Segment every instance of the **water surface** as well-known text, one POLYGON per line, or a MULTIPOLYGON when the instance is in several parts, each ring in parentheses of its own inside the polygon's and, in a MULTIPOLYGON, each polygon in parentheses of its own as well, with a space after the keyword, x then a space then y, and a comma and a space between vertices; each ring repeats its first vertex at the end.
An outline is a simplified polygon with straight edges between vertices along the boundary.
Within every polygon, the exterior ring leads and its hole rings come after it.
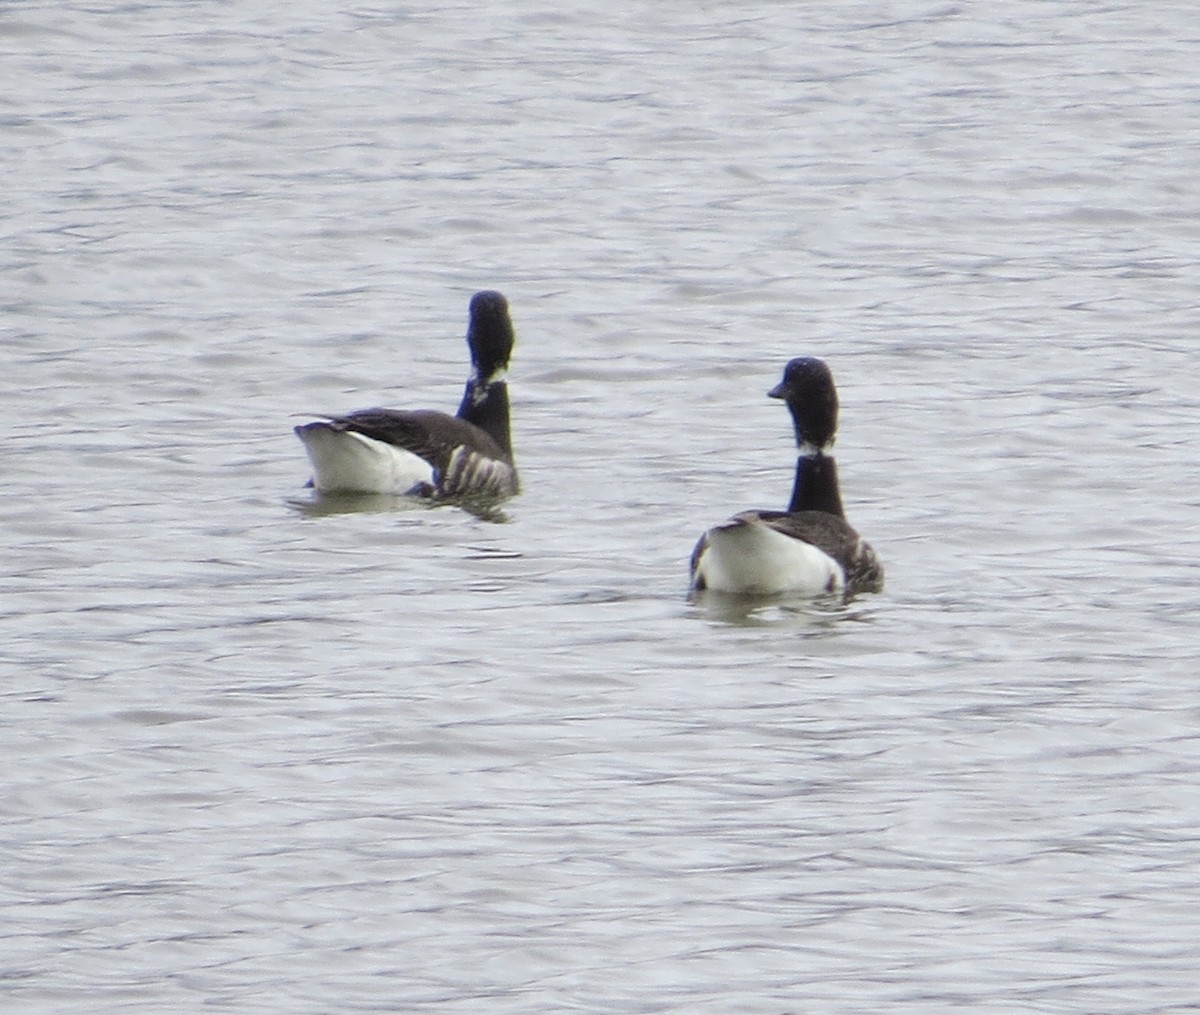
POLYGON ((505 6, 160 5, 20 4, 0 20, 5 72, 0 363, 9 377, 0 620, 5 695, 1 987, 6 1011, 471 1012, 1167 1012, 1200 1006, 1196 585, 1197 82, 1191 5, 855 3, 540 7, 521 0, 505 6), (507 293, 520 338, 511 376, 523 494, 496 520, 390 502, 314 502, 293 425, 311 412, 384 404, 454 409, 465 374, 466 300, 480 287, 507 293), (786 414, 766 393, 791 355, 821 355, 838 376, 843 410, 838 455, 848 513, 885 560, 889 587, 842 610, 783 602, 727 611, 686 599, 686 558, 701 529, 740 509, 784 505, 794 456, 786 414))

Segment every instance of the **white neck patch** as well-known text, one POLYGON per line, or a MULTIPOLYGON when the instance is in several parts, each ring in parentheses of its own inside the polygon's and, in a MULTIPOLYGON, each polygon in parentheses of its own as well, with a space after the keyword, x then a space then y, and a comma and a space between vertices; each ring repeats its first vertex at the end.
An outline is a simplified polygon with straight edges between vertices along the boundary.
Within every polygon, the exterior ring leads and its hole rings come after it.
POLYGON ((477 370, 472 372, 471 383, 471 400, 473 405, 480 405, 488 396, 490 387, 506 378, 506 371, 502 368, 497 371, 487 378, 482 378, 477 370))

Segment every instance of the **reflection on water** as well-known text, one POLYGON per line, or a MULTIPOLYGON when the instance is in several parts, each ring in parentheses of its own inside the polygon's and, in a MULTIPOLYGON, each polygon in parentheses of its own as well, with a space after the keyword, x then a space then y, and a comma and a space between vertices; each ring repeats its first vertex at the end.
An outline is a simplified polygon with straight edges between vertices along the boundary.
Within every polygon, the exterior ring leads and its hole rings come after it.
POLYGON ((796 630, 807 629, 814 633, 825 632, 846 621, 865 617, 870 613, 869 596, 847 603, 840 594, 815 598, 784 595, 761 596, 728 594, 709 590, 691 594, 688 599, 693 615, 707 620, 747 627, 767 627, 776 626, 796 630))
POLYGON ((307 496, 290 498, 287 502, 289 507, 301 516, 316 518, 343 514, 416 512, 434 510, 441 506, 417 498, 386 494, 348 494, 344 493, 326 494, 311 492, 307 496))
POLYGON ((309 496, 292 498, 287 502, 290 508, 302 517, 316 518, 344 514, 367 513, 401 513, 429 511, 463 511, 482 521, 503 525, 510 520, 503 507, 493 502, 468 500, 436 501, 425 498, 386 494, 318 493, 314 491, 309 496))

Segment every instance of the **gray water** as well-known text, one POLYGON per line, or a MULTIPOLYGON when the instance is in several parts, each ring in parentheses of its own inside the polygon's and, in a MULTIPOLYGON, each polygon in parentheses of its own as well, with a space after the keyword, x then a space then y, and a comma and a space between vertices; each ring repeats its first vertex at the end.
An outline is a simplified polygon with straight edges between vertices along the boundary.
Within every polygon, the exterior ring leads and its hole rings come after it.
POLYGON ((1197 689, 1200 154, 1198 32, 1192 3, 744 3, 363 5, 218 3, 100 5, 42 0, 0 11, 0 216, 6 433, 2 449, 0 1002, 6 1012, 1167 1012, 1200 1008, 1200 711, 1197 689), (524 493, 496 519, 381 500, 315 501, 292 426, 312 412, 378 405, 454 409, 466 374, 466 300, 485 286, 508 295, 520 338, 510 377, 524 493), (686 559, 700 530, 742 508, 785 505, 794 455, 786 412, 764 394, 793 355, 825 357, 842 392, 839 462, 849 516, 886 562, 888 588, 841 609, 776 601, 731 610, 686 599, 686 559))

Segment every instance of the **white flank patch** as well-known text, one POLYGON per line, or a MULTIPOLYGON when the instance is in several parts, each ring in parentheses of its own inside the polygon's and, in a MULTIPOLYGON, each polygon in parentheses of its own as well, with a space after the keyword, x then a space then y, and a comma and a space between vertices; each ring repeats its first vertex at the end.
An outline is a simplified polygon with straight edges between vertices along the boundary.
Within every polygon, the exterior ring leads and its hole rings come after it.
POLYGON ((314 470, 313 485, 318 491, 328 493, 371 493, 404 495, 422 484, 433 485, 433 470, 429 463, 408 451, 354 432, 335 430, 320 423, 297 428, 297 434, 304 444, 314 470))
POLYGON ((811 596, 842 592, 844 585, 842 568, 829 556, 811 544, 783 534, 760 522, 731 520, 706 532, 708 544, 697 563, 694 579, 708 589, 719 592, 752 595, 770 595, 788 592, 811 596))

